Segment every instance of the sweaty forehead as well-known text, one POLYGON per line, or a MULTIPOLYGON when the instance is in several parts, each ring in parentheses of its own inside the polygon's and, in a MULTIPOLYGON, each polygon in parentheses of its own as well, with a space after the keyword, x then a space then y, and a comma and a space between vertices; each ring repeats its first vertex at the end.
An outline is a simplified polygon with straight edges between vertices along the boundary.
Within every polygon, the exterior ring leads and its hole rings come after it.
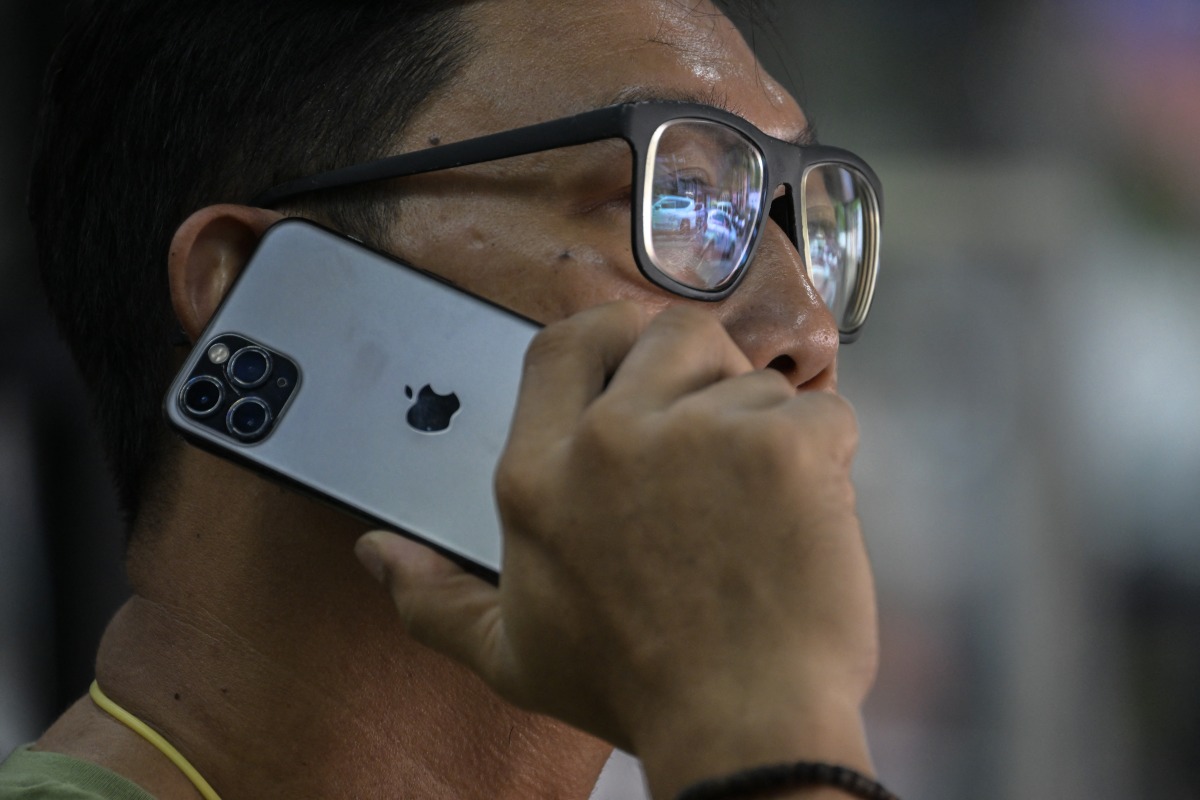
POLYGON ((762 69, 736 27, 706 0, 486 0, 473 5, 468 18, 476 45, 475 56, 428 107, 427 121, 440 129, 439 135, 472 135, 547 120, 629 99, 691 99, 725 107, 780 139, 795 136, 807 126, 804 116, 791 96, 762 69))

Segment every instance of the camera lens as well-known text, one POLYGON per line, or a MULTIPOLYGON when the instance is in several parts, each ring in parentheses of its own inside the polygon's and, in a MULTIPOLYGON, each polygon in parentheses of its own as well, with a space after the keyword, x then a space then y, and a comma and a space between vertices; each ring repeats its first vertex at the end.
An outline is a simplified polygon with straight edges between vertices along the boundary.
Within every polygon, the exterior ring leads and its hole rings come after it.
POLYGON ((264 435, 271 420, 271 411, 264 401, 256 397, 247 397, 239 400, 231 406, 226 418, 227 429, 235 436, 246 441, 250 441, 260 438, 264 435))
POLYGON ((227 361, 226 369, 229 379, 236 385, 242 388, 248 389, 256 387, 263 383, 270 374, 272 365, 270 355, 262 348, 255 346, 248 346, 240 349, 227 361))
POLYGON ((217 379, 210 376, 199 376, 188 381, 181 394, 181 402, 185 411, 191 415, 198 418, 207 416, 215 412, 220 405, 224 394, 223 387, 217 379))

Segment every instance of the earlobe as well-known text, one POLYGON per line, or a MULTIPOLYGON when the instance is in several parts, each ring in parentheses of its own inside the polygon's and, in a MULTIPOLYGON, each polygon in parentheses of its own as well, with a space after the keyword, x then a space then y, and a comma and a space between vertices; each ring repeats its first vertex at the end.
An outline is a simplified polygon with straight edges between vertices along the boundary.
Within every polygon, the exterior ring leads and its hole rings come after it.
POLYGON ((275 211, 239 205, 214 205, 195 211, 176 231, 169 251, 168 270, 171 296, 174 312, 183 330, 193 342, 198 337, 254 250, 266 229, 284 216, 275 211))

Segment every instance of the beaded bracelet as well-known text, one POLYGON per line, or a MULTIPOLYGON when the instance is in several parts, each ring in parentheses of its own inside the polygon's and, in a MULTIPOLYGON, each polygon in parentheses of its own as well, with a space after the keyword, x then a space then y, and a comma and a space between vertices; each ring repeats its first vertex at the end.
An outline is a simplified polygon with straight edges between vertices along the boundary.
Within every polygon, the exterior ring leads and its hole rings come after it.
POLYGON ((725 777, 704 780, 685 789, 677 796, 677 800, 731 800, 755 796, 763 793, 803 787, 826 786, 838 789, 864 800, 898 800, 900 799, 877 782, 850 768, 823 763, 800 762, 762 766, 741 771, 725 777))

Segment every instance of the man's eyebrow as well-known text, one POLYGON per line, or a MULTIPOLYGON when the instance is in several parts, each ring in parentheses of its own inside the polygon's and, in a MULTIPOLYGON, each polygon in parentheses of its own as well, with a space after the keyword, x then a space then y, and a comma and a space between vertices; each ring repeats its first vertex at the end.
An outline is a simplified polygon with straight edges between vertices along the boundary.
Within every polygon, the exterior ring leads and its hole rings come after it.
MULTIPOLYGON (((606 105, 653 101, 666 102, 684 102, 710 106, 745 119, 744 115, 727 102, 725 96, 714 89, 703 93, 679 89, 669 89, 658 87, 633 86, 624 88, 611 97, 606 105)), ((797 146, 815 146, 818 142, 815 127, 806 121, 805 126, 795 134, 786 137, 782 140, 797 146)))
POLYGON ((736 113, 728 104, 724 96, 713 89, 703 92, 672 88, 637 86, 630 86, 622 89, 610 98, 609 103, 613 105, 626 103, 651 101, 684 102, 713 106, 729 113, 736 113))

